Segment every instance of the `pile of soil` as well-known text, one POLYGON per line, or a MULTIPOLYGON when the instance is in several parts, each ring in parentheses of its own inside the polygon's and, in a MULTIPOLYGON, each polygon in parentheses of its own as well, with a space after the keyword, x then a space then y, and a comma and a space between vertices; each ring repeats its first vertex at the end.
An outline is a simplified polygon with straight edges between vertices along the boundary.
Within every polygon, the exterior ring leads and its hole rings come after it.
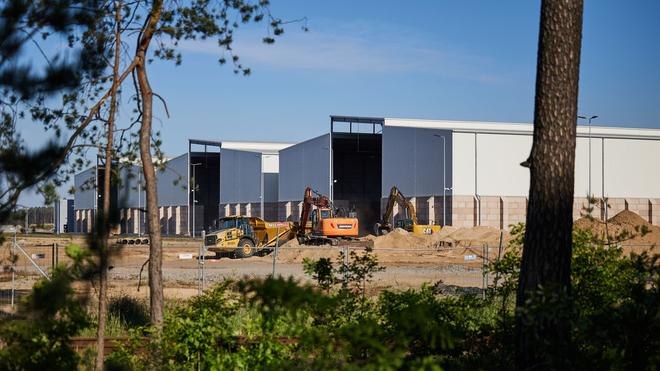
POLYGON ((574 227, 585 230, 589 230, 596 236, 604 240, 608 234, 612 240, 626 231, 629 235, 629 238, 622 242, 622 245, 660 245, 660 227, 652 225, 637 214, 629 210, 625 210, 620 212, 608 220, 607 224, 601 220, 584 217, 579 219, 574 222, 574 227), (649 232, 643 235, 642 230, 646 230, 649 232))
MULTIPOLYGON (((383 236, 374 237, 370 236, 364 237, 374 241, 374 248, 397 248, 458 247, 479 246, 486 244, 496 247, 499 243, 501 232, 499 229, 481 226, 468 228, 459 228, 448 226, 443 228, 440 232, 430 235, 413 234, 401 229, 396 229, 388 234, 383 236)), ((504 246, 510 238, 508 232, 503 232, 502 237, 504 246)))
MULTIPOLYGON (((483 245, 487 243, 495 254, 500 241, 501 230, 495 228, 484 227, 459 228, 447 226, 437 233, 430 235, 414 234, 398 228, 383 236, 368 235, 361 239, 374 241, 374 251, 381 263, 408 264, 423 264, 431 262, 439 262, 459 264, 465 264, 464 255, 468 254, 477 255, 481 254, 483 245), (411 251, 406 249, 420 249, 417 251, 411 251), (447 250, 447 246, 453 248, 447 250)), ((292 263, 302 262, 303 258, 317 259, 323 257, 327 257, 334 261, 340 256, 338 247, 322 246, 302 246, 294 239, 282 245, 283 249, 278 252, 278 261, 292 263)), ((507 232, 502 233, 504 247, 511 238, 507 232)), ((272 257, 267 257, 263 259, 272 259, 272 257)))

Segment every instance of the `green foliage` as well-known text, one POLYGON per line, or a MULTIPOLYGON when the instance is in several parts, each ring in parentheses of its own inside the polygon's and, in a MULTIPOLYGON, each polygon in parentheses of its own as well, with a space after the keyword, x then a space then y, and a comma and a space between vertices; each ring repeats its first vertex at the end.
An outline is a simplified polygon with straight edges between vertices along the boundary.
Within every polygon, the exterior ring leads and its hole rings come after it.
POLYGON ((21 305, 17 318, 13 318, 0 325, 0 338, 6 344, 0 351, 0 369, 7 370, 41 369, 62 370, 76 369, 80 357, 68 346, 68 340, 88 324, 88 316, 75 294, 71 286, 72 282, 76 279, 75 271, 64 267, 58 267, 53 273, 50 280, 42 279, 34 287, 31 293, 21 305))
POLYGON ((312 277, 317 283, 319 287, 328 292, 332 286, 337 282, 334 274, 334 268, 330 259, 328 258, 321 258, 315 261, 308 258, 303 258, 303 269, 304 273, 312 277))
MULTIPOLYGON (((571 327, 571 337, 572 348, 546 349, 547 362, 554 367, 609 369, 653 369, 660 358, 658 330, 660 326, 660 268, 658 255, 644 254, 625 256, 621 247, 611 245, 587 231, 576 229, 573 233, 573 252, 571 264, 572 291, 558 295, 552 290, 541 288, 531 294, 524 308, 517 313, 522 320, 538 324, 558 322, 560 318, 567 319, 571 327)), ((491 290, 492 300, 505 300, 516 291, 520 262, 520 248, 524 234, 524 225, 514 227, 514 241, 500 262, 491 263, 490 270, 501 278, 491 290)), ((502 331, 512 331, 513 307, 503 305, 501 310, 502 322, 502 331)))

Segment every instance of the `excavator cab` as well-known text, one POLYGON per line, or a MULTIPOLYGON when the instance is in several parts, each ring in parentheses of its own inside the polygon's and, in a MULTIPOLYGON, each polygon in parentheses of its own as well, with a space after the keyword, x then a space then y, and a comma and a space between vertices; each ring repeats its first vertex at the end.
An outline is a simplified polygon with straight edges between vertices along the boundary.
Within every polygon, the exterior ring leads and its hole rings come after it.
POLYGON ((297 227, 296 234, 301 244, 316 244, 314 245, 326 244, 337 245, 340 239, 355 239, 358 235, 358 222, 357 218, 345 217, 337 217, 333 211, 332 206, 328 198, 317 193, 316 196, 311 188, 307 187, 305 191, 303 202, 303 207, 301 213, 300 222, 297 227))
POLYGON ((400 228, 416 234, 431 234, 439 232, 442 226, 437 225, 426 225, 418 224, 415 207, 400 191, 395 185, 391 189, 385 212, 380 223, 376 223, 374 227, 374 233, 377 235, 381 235, 389 233, 395 228, 400 228), (396 220, 393 226, 390 222, 393 216, 393 209, 395 204, 399 204, 406 214, 406 219, 396 220))
POLYGON ((403 219, 395 221, 395 227, 398 228, 404 229, 408 231, 412 231, 414 224, 412 220, 413 219, 403 219))

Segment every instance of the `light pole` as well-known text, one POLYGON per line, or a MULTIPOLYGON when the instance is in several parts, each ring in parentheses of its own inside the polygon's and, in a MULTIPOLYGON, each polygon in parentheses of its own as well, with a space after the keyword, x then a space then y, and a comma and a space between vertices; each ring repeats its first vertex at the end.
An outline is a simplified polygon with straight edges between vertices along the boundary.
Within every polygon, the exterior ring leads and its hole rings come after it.
POLYGON ((260 215, 262 220, 265 220, 264 215, 265 215, 264 210, 264 165, 263 163, 265 158, 271 156, 265 155, 258 155, 260 156, 261 164, 260 185, 260 215))
POLYGON ((589 116, 590 117, 584 116, 580 116, 579 114, 578 118, 588 120, 588 197, 590 198, 592 197, 591 190, 591 162, 592 164, 591 158, 592 154, 591 153, 591 121, 599 116, 595 115, 589 116))
POLYGON ((446 224, 446 192, 448 189, 446 186, 446 143, 445 136, 436 134, 433 134, 434 136, 442 139, 443 153, 443 220, 442 225, 445 226, 446 224))
POLYGON ((138 236, 141 236, 142 226, 142 214, 143 212, 141 202, 141 175, 143 170, 141 168, 138 172, 137 193, 138 191, 138 215, 137 213, 138 221, 138 236))
POLYGON ((194 167, 201 165, 201 163, 193 163, 195 164, 191 164, 193 170, 193 174, 192 197, 192 236, 194 239, 195 235, 195 206, 197 202, 195 194, 196 185, 197 185, 195 174, 196 172, 196 168, 194 167))

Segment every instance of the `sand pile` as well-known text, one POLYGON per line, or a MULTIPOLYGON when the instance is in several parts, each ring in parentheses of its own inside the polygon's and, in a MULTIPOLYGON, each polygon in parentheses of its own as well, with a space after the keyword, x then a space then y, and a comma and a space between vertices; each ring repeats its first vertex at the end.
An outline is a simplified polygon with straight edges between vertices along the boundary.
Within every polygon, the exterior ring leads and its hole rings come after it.
MULTIPOLYGON (((500 230, 492 227, 483 227, 459 228, 447 226, 443 228, 440 232, 430 235, 413 234, 401 229, 396 229, 387 235, 375 237, 371 236, 366 237, 374 240, 374 248, 418 248, 437 247, 480 246, 484 244, 495 245, 499 245, 500 235, 500 230)), ((503 245, 509 240, 509 233, 503 232, 503 245)))
POLYGON ((633 236, 635 236, 622 242, 625 245, 631 245, 635 244, 644 245, 660 244, 660 227, 654 226, 649 223, 637 214, 628 210, 624 210, 609 219, 607 225, 603 222, 599 220, 591 220, 585 217, 579 219, 574 222, 574 227, 585 230, 589 230, 597 236, 604 239, 606 235, 606 227, 609 235, 613 237, 617 236, 626 231, 633 236), (641 232, 644 228, 648 230, 648 233, 642 236, 641 232))

